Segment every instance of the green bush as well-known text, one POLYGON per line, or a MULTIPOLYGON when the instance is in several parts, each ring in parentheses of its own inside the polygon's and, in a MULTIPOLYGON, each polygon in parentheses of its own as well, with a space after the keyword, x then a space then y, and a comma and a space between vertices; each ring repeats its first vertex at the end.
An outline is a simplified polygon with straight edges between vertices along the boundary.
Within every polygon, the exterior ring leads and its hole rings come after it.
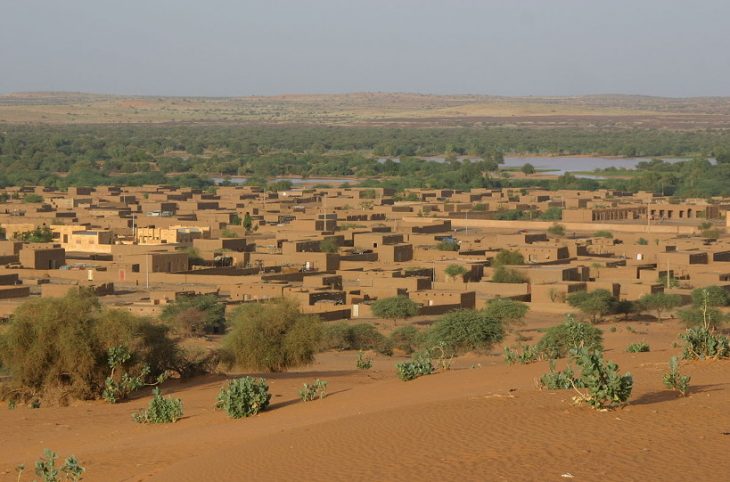
POLYGON ((150 367, 147 365, 142 366, 137 375, 132 375, 125 369, 124 364, 131 360, 132 355, 125 346, 120 345, 110 348, 108 352, 108 363, 110 370, 110 374, 105 380, 105 386, 101 396, 109 403, 115 403, 120 400, 124 400, 132 393, 145 385, 153 386, 161 383, 168 378, 168 373, 164 372, 158 376, 154 383, 147 383, 150 371, 150 367))
POLYGON ((418 347, 419 330, 413 326, 402 326, 395 329, 390 335, 390 339, 392 343, 393 347, 406 353, 407 354, 412 354, 418 347))
POLYGON ((313 362, 316 349, 320 344, 321 328, 319 319, 315 316, 302 314, 296 303, 284 298, 264 303, 249 303, 239 306, 231 316, 232 329, 224 340, 224 350, 231 364, 251 369, 275 372, 284 371, 291 367, 306 365, 313 362))
POLYGON ((685 330, 687 331, 679 336, 684 341, 683 354, 683 359, 718 359, 730 357, 730 342, 726 336, 714 333, 702 326, 696 326, 685 330))
POLYGON ((447 354, 454 354, 478 350, 488 350, 493 344, 502 340, 504 336, 504 328, 501 321, 482 311, 464 309, 447 313, 434 323, 425 335, 426 346, 430 347, 441 345, 447 354))
POLYGON ((367 370, 371 368, 372 368, 372 359, 368 357, 365 357, 363 352, 361 350, 359 353, 358 351, 358 356, 356 362, 356 368, 362 370, 367 370))
POLYGON ((159 424, 166 423, 174 423, 182 417, 183 413, 183 405, 181 400, 170 397, 163 397, 160 392, 159 387, 153 388, 153 398, 150 402, 148 408, 136 413, 132 415, 134 421, 141 423, 159 424))
POLYGON ((638 343, 633 343, 629 344, 626 351, 632 353, 648 352, 650 351, 650 347, 647 343, 641 342, 636 342, 638 343))
POLYGON ((572 349, 583 348, 593 351, 602 349, 602 331, 589 324, 577 321, 573 316, 568 315, 562 324, 549 328, 537 344, 537 350, 541 356, 548 359, 561 358, 567 356, 572 349))
POLYGON ((530 309, 527 304, 507 298, 495 298, 488 301, 484 311, 487 315, 500 320, 506 329, 515 325, 523 325, 525 316, 530 309))
POLYGON ((440 241, 436 246, 438 250, 443 251, 459 251, 460 246, 458 241, 452 238, 447 238, 440 241))
POLYGON ((399 378, 403 381, 409 381, 424 375, 430 375, 434 370, 430 358, 424 355, 420 354, 415 356, 410 360, 396 364, 396 371, 399 378))
POLYGON ((640 306, 645 310, 654 311, 656 314, 657 319, 661 319, 664 313, 669 312, 678 307, 682 304, 682 300, 681 296, 673 294, 668 294, 663 292, 661 293, 647 294, 641 297, 639 301, 640 306))
POLYGON ((578 400, 587 403, 596 409, 612 409, 624 405, 628 400, 631 394, 633 386, 633 379, 630 373, 620 374, 618 370, 618 365, 611 361, 605 360, 600 351, 589 351, 585 349, 580 349, 573 352, 575 364, 581 369, 580 381, 587 392, 581 392, 578 400))
POLYGON ((563 371, 556 370, 556 364, 555 360, 549 360, 549 371, 541 376, 539 383, 540 388, 551 390, 568 390, 572 388, 584 388, 581 380, 575 378, 573 369, 568 365, 563 371))
MULTIPOLYGON (((77 458, 72 455, 66 458, 63 464, 59 467, 55 466, 58 457, 56 453, 49 449, 45 449, 43 457, 36 461, 34 467, 35 475, 39 476, 43 482, 61 482, 60 475, 63 474, 64 480, 69 481, 76 482, 81 480, 86 470, 79 462, 77 458)), ((20 481, 25 468, 24 464, 17 467, 18 475, 16 480, 20 481)))
POLYGON ((304 383, 303 388, 299 392, 300 398, 305 402, 311 401, 317 398, 321 399, 325 398, 326 394, 326 390, 327 382, 317 379, 311 384, 304 383))
POLYGON ((340 351, 349 350, 372 350, 385 355, 392 355, 393 344, 389 339, 379 332, 373 324, 364 323, 352 325, 342 322, 337 323, 325 324, 322 334, 321 342, 319 346, 320 350, 336 350, 340 351))
POLYGON ((336 241, 332 238, 326 238, 320 242, 319 247, 321 252, 326 253, 338 253, 338 246, 336 241))
POLYGON ((600 230, 593 233, 593 237, 602 238, 612 239, 613 238, 613 234, 609 231, 604 230, 600 230))
POLYGON ((503 283, 518 284, 525 283, 529 280, 525 275, 513 269, 509 269, 502 266, 498 266, 494 271, 492 277, 492 282, 499 283, 503 283))
POLYGON ((565 232, 565 228, 562 224, 554 223, 552 226, 547 229, 547 232, 555 236, 564 236, 566 231, 565 232))
POLYGON ((663 377, 663 382, 666 387, 679 392, 680 396, 686 396, 689 392, 689 383, 692 377, 688 376, 683 376, 679 371, 679 363, 677 357, 671 357, 669 364, 669 372, 665 373, 663 377))
POLYGON ((266 380, 262 378, 256 379, 248 376, 229 381, 220 391, 217 398, 216 408, 225 410, 231 418, 237 419, 252 416, 264 410, 268 407, 271 397, 266 380))
POLYGON ((420 306, 406 296, 395 296, 376 300, 371 306, 373 314, 379 318, 390 319, 395 323, 398 319, 406 319, 411 317, 417 315, 420 306))
POLYGON ((504 347, 504 358, 506 363, 510 365, 517 363, 522 364, 527 364, 535 362, 540 359, 540 354, 536 346, 524 345, 516 349, 512 349, 508 347, 504 347))
POLYGON ((225 312, 225 306, 215 294, 192 296, 183 296, 165 306, 160 316, 161 320, 171 324, 176 331, 184 335, 200 336, 206 334, 224 333, 226 327, 225 312))
POLYGON ((511 265, 524 265, 524 257, 519 251, 515 251, 504 249, 499 251, 492 262, 492 266, 496 267, 500 266, 511 265))
POLYGON ((577 308, 582 312, 590 317, 592 323, 596 323, 602 320, 603 316, 607 315, 613 311, 616 300, 610 292, 604 289, 598 289, 591 292, 582 291, 571 294, 567 297, 567 301, 570 306, 577 308))
POLYGON ((693 307, 679 312, 679 316, 685 323, 689 327, 701 326, 710 331, 714 331, 727 321, 727 317, 718 307, 725 306, 728 301, 728 296, 724 289, 717 286, 709 286, 704 288, 700 288, 693 290, 692 295, 693 307))
POLYGON ((145 374, 145 381, 150 382, 167 370, 173 370, 179 361, 179 348, 168 336, 168 328, 155 324, 124 311, 102 308, 95 296, 86 290, 72 290, 62 298, 45 298, 29 300, 18 307, 5 331, 0 338, 0 364, 8 370, 11 377, 3 388, 5 395, 13 401, 36 401, 42 398, 64 403, 69 399, 94 399, 102 396, 106 379, 110 375, 109 350, 122 345, 130 356, 124 361, 124 372, 139 374, 146 365, 150 369, 145 374))

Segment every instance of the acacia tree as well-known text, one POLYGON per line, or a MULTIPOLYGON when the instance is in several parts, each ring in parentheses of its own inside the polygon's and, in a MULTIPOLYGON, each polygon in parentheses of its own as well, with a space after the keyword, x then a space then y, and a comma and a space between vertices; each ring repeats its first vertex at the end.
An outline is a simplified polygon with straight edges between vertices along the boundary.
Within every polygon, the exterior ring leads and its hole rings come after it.
POLYGON ((589 293, 584 291, 572 294, 567 297, 567 301, 569 305, 579 309, 582 312, 590 317, 592 323, 597 323, 606 315, 612 312, 615 299, 609 291, 603 289, 599 289, 589 293))
POLYGON ((707 331, 714 332, 720 325, 726 321, 726 317, 717 307, 727 305, 728 297, 724 290, 717 286, 707 286, 709 287, 695 289, 692 293, 693 306, 687 310, 683 310, 679 312, 680 317, 689 327, 700 326, 707 331))
POLYGON ((457 264, 450 264, 444 271, 446 275, 447 275, 453 279, 457 278, 456 277, 465 275, 468 271, 464 266, 457 264))
POLYGON ((483 311, 489 316, 497 319, 501 321, 505 328, 509 328, 510 326, 524 324, 524 319, 529 309, 527 304, 507 298, 496 298, 489 301, 483 311))
POLYGON ((655 312, 657 319, 661 320, 663 313, 669 312, 682 304, 682 299, 679 295, 663 293, 655 293, 653 294, 647 294, 641 297, 639 301, 640 304, 644 309, 655 312))
POLYGON ((416 315, 418 312, 419 305, 404 295, 393 297, 380 299, 374 302, 371 306, 373 313, 378 317, 392 320, 395 325, 399 319, 406 319, 416 315))

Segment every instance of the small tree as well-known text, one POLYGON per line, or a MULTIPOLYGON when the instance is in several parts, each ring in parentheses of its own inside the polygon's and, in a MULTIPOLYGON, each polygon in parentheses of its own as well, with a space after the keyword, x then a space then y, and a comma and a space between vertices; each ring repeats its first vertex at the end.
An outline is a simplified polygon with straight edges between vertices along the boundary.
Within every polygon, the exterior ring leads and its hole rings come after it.
POLYGON ((247 368, 275 372, 284 371, 291 367, 295 367, 311 363, 320 340, 321 328, 319 319, 315 316, 302 314, 295 302, 284 298, 265 303, 249 303, 239 306, 231 315, 231 330, 224 340, 224 350, 231 364, 247 368))
POLYGON ((597 328, 589 324, 577 321, 572 315, 568 315, 563 323, 552 327, 547 330, 536 346, 541 357, 549 359, 561 358, 567 356, 572 349, 584 348, 592 351, 602 349, 602 332, 597 328))
POLYGON ((243 227, 246 232, 246 233, 250 233, 253 227, 253 220, 251 216, 248 212, 246 212, 243 219, 242 224, 243 227))
POLYGON ((507 328, 516 325, 524 324, 524 319, 529 309, 527 304, 507 298, 494 298, 488 302, 484 310, 485 314, 501 321, 504 327, 507 328))
POLYGON ((492 265, 496 267, 508 265, 520 265, 524 264, 524 257, 521 253, 517 251, 513 251, 504 249, 498 252, 493 261, 492 265))
POLYGON ((452 238, 446 238, 442 240, 437 244, 437 249, 441 251, 459 251, 459 242, 452 238))
POLYGON ((374 315, 381 318, 392 320, 395 325, 398 319, 406 319, 416 315, 419 309, 419 305, 405 296, 397 296, 395 297, 385 298, 377 300, 371 306, 374 315))
POLYGON ((554 223, 552 226, 547 229, 547 232, 555 236, 559 236, 561 237, 565 235, 565 228, 562 224, 554 223))
POLYGON ((321 252, 328 253, 338 253, 338 246, 336 242, 333 238, 326 238, 320 242, 319 247, 321 252))
POLYGON ((226 327, 225 312, 225 306, 215 294, 207 294, 205 295, 183 296, 166 305, 163 310, 160 319, 170 324, 180 333, 185 335, 200 336, 207 334, 223 333, 226 327))
POLYGON ((524 283, 528 282, 528 278, 516 270, 507 268, 503 266, 498 266, 494 271, 492 277, 492 282, 499 283, 506 283, 517 284, 524 283))
POLYGON ((719 326, 725 322, 727 318, 717 307, 727 305, 727 294, 723 289, 716 286, 709 286, 705 288, 695 289, 692 293, 693 307, 679 312, 680 317, 688 327, 700 326, 704 329, 710 332, 714 332, 719 326))
POLYGON ((428 347, 442 346, 443 350, 448 354, 460 353, 478 350, 488 350, 493 344, 502 340, 504 336, 504 328, 500 320, 480 310, 463 309, 450 312, 443 316, 432 325, 425 337, 428 347))
POLYGON ((647 294, 641 297, 639 301, 640 304, 644 309, 655 312, 657 319, 661 320, 664 313, 668 313, 682 304, 682 298, 678 295, 663 293, 647 294))
POLYGON ((525 174, 526 175, 531 175, 535 173, 536 171, 533 165, 529 163, 525 163, 521 168, 521 172, 525 174))
POLYGON ((590 317, 592 323, 598 323, 606 315, 612 312, 615 299, 609 291, 602 289, 598 289, 590 293, 584 291, 571 294, 566 298, 569 305, 579 309, 582 312, 590 317))
POLYGON ((446 275, 453 279, 457 278, 459 276, 464 276, 468 271, 464 266, 457 264, 450 264, 444 271, 446 275))

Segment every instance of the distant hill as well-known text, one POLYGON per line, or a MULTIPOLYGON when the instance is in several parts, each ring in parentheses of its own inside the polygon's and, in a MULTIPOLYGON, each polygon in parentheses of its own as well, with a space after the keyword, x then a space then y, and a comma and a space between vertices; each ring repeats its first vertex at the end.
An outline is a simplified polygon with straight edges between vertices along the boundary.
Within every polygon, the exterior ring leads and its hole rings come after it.
POLYGON ((620 95, 600 95, 565 97, 510 97, 463 95, 432 95, 401 93, 364 93, 317 95, 284 95, 265 97, 185 97, 121 96, 83 93, 49 92, 0 94, 0 123, 89 124, 170 123, 283 124, 430 126, 486 126, 495 125, 541 127, 569 126, 622 127, 650 127, 680 129, 730 128, 730 98, 672 98, 620 95))

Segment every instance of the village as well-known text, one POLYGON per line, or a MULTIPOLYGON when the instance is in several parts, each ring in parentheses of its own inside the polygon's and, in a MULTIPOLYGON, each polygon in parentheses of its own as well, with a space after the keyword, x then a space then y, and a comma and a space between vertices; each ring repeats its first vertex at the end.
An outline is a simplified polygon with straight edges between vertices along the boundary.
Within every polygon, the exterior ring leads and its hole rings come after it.
POLYGON ((443 189, 412 189, 399 193, 385 188, 319 187, 305 183, 277 192, 251 186, 232 185, 203 190, 163 186, 71 188, 64 192, 41 187, 8 188, 0 212, 0 222, 6 238, 0 244, 0 314, 6 318, 29 297, 58 297, 78 286, 91 288, 105 304, 143 315, 157 316, 165 305, 183 296, 215 293, 230 309, 236 305, 285 297, 295 300, 303 313, 316 314, 324 321, 373 319, 372 301, 404 295, 419 305, 419 316, 438 315, 460 308, 481 308, 490 299, 501 297, 527 302, 532 312, 568 313, 567 296, 580 291, 608 290, 617 300, 635 301, 648 294, 667 292, 689 297, 692 289, 709 285, 730 286, 730 243, 723 236, 730 200, 721 198, 680 200, 644 192, 587 191, 526 189, 475 189, 465 192, 443 189), (495 266, 495 256, 504 251, 520 254, 509 268, 495 266), (534 213, 534 220, 504 220, 503 213, 517 211, 534 213))

